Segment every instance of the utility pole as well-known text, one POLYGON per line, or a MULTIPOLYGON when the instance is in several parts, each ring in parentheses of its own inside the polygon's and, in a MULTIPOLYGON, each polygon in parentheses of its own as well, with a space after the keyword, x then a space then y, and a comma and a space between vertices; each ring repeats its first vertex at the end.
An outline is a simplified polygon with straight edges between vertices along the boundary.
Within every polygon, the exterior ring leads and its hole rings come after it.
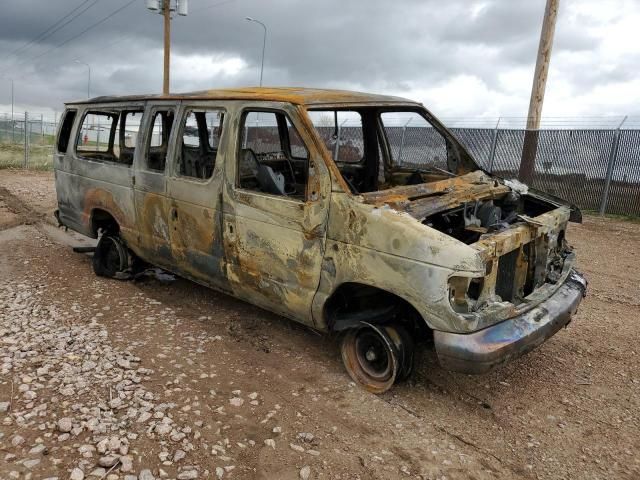
POLYGON ((186 16, 188 13, 188 0, 152 0, 146 0, 146 5, 148 9, 163 15, 164 33, 164 56, 163 79, 163 96, 169 95, 170 85, 170 59, 171 37, 171 13, 175 11, 179 16, 186 16), (172 6, 172 1, 175 3, 172 6))
POLYGON ((535 163, 537 152, 538 139, 541 116, 549 67, 560 0, 547 0, 542 27, 531 95, 519 174, 519 179, 525 183, 531 182, 535 171, 535 163))

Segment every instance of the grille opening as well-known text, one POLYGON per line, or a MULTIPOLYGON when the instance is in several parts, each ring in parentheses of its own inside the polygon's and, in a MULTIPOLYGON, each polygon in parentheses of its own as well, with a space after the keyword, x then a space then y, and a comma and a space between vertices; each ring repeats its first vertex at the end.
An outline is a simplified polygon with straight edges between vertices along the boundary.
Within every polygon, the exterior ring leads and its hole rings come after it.
POLYGON ((512 302, 516 292, 515 278, 516 280, 516 268, 519 251, 517 249, 500 257, 498 261, 498 268, 495 291, 501 298, 504 301, 512 302))

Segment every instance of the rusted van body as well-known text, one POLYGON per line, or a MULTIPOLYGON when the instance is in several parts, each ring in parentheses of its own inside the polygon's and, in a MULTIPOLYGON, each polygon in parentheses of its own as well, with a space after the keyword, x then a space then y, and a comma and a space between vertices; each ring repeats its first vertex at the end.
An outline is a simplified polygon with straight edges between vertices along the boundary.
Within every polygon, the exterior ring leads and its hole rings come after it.
POLYGON ((350 376, 373 392, 381 392, 411 373, 415 340, 432 338, 442 366, 465 373, 481 373, 533 349, 569 322, 585 293, 587 283, 574 269, 575 254, 564 239, 568 221, 581 221, 578 209, 512 181, 496 178, 483 171, 451 133, 420 104, 401 98, 340 91, 291 88, 248 88, 198 92, 167 96, 102 97, 68 104, 59 129, 54 163, 60 224, 100 241, 93 259, 96 273, 109 276, 127 275, 139 259, 317 329, 343 334, 342 356, 350 376))

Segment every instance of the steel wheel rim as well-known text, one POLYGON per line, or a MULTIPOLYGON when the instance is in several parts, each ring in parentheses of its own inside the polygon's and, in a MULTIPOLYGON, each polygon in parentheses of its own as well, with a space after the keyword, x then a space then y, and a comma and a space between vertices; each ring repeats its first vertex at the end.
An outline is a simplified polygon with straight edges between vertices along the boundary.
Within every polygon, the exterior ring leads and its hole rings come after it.
POLYGON ((394 383, 398 372, 398 362, 390 340, 383 331, 371 326, 348 331, 343 339, 341 351, 344 365, 351 378, 365 389, 372 393, 379 394, 389 390, 394 383), (367 353, 370 353, 374 344, 377 358, 367 357, 367 353), (384 351, 384 361, 380 356, 384 351))

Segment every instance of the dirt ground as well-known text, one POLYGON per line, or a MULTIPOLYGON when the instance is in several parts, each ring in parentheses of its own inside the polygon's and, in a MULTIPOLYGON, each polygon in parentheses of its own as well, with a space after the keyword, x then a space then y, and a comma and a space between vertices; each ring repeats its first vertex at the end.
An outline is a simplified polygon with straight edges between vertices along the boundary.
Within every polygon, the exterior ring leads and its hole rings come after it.
POLYGON ((296 479, 301 478, 370 479, 414 478, 435 479, 636 479, 640 478, 640 224, 588 216, 582 225, 572 225, 567 236, 579 255, 579 267, 590 281, 588 295, 573 322, 537 350, 488 375, 471 377, 441 370, 432 351, 419 352, 414 377, 381 397, 368 394, 353 384, 343 370, 335 338, 323 337, 294 323, 185 280, 124 282, 94 277, 90 256, 73 253, 70 247, 87 241, 52 226, 55 197, 52 173, 0 169, 0 478, 107 478, 111 479, 190 478, 296 479))

